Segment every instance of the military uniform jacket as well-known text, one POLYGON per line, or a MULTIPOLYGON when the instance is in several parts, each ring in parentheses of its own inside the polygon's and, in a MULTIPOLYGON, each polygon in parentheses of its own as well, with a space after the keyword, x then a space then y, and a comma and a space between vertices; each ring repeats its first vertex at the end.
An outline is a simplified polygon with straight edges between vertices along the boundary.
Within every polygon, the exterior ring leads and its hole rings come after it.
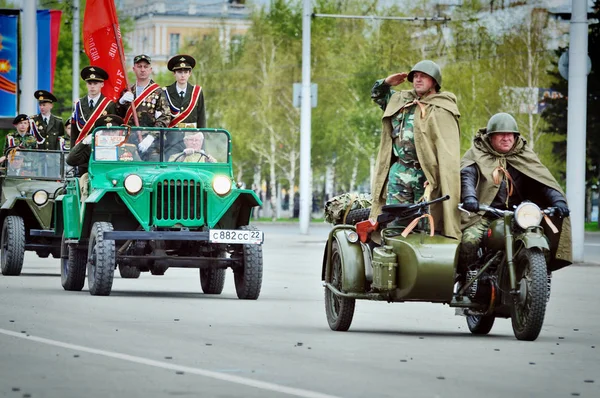
MULTIPOLYGON (((172 115, 175 118, 181 112, 186 112, 192 101, 192 94, 196 86, 194 86, 188 83, 183 100, 181 98, 177 90, 177 85, 176 82, 164 88, 166 96, 172 115)), ((198 98, 194 105, 193 109, 189 113, 183 120, 179 121, 179 123, 194 123, 198 129, 206 127, 206 118, 203 92, 200 87, 198 98)))
MULTIPOLYGON (((149 84, 142 94, 143 96, 151 85, 157 86, 147 94, 142 101, 138 101, 135 84, 130 87, 130 89, 134 95, 134 100, 136 103, 136 110, 140 127, 168 127, 171 119, 171 112, 163 90, 160 86, 156 85, 154 81, 150 80, 149 84)), ((133 116, 128 121, 127 116, 131 104, 127 103, 123 105, 116 103, 117 114, 125 119, 125 122, 130 125, 134 125, 133 116)))
MULTIPOLYGON (((84 127, 88 122, 93 113, 97 108, 98 104, 106 97, 102 95, 97 99, 97 103, 94 104, 94 109, 90 109, 89 104, 88 96, 86 95, 79 100, 75 106, 75 110, 72 121, 72 131, 70 139, 69 147, 74 148, 76 140, 84 127)), ((101 113, 99 116, 104 116, 108 114, 116 114, 117 111, 115 103, 111 101, 101 113)), ((96 121, 92 121, 93 124, 96 121)))
POLYGON ((43 123, 43 118, 40 113, 32 118, 32 131, 37 140, 38 147, 39 149, 54 150, 61 150, 59 138, 64 136, 64 124, 62 119, 53 115, 50 116, 46 127, 43 123))
POLYGON ((5 144, 5 150, 11 147, 17 147, 27 149, 37 149, 37 141, 33 134, 29 132, 22 136, 17 132, 12 132, 7 134, 5 144))

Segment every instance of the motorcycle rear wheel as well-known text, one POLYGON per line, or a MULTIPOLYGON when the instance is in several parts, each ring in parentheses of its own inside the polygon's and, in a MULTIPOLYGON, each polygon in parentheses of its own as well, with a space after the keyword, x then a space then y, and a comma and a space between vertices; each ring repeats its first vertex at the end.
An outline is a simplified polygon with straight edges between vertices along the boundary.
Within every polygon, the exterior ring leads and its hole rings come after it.
MULTIPOLYGON (((336 295, 327 287, 325 287, 324 298, 327 321, 331 329, 335 331, 347 331, 352 323, 355 307, 355 299, 351 299, 344 297, 340 297, 336 295)), ((332 273, 331 284, 337 289, 341 291, 342 285, 342 260, 337 242, 332 242, 332 253, 331 257, 332 273)))
POLYGON ((488 334, 491 330, 494 324, 495 316, 491 315, 467 315, 467 323, 468 327, 472 334, 479 335, 484 335, 488 334))
POLYGON ((522 249, 517 258, 515 263, 518 287, 521 293, 514 300, 511 306, 511 318, 513 331, 515 336, 518 340, 531 341, 536 340, 541 331, 544 319, 547 301, 547 267, 544 255, 540 249, 535 248, 531 249, 522 249))

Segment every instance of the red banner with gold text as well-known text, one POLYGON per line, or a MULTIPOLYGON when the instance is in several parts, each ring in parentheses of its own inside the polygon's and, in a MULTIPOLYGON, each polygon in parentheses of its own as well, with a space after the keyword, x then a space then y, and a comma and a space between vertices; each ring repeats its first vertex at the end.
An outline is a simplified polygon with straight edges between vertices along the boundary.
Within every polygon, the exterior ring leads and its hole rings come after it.
POLYGON ((106 71, 110 78, 105 82, 102 90, 102 94, 113 101, 117 100, 127 85, 125 67, 122 39, 115 7, 114 0, 88 0, 86 3, 83 25, 83 33, 84 49, 86 54, 90 60, 90 64, 94 66, 98 66, 106 71))

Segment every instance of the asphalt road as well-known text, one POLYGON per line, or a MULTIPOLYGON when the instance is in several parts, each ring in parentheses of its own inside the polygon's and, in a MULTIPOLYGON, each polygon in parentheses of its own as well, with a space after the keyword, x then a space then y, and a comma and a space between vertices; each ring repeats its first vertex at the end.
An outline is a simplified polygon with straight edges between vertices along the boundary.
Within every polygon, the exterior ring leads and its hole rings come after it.
MULTIPOLYGON (((454 316, 453 309, 435 303, 394 304, 358 301, 352 326, 347 333, 330 331, 325 318, 320 272, 326 226, 311 226, 311 236, 299 235, 297 226, 260 225, 266 233, 263 289, 258 301, 237 300, 230 271, 222 296, 202 295, 196 270, 171 269, 162 277, 145 274, 138 280, 115 279, 110 297, 91 297, 88 292, 65 292, 60 285, 58 260, 40 259, 28 253, 21 277, 0 277, 0 397, 220 397, 483 397, 600 397, 600 266, 587 264, 573 265, 554 274, 553 288, 542 333, 536 342, 519 342, 513 336, 509 320, 498 320, 489 336, 479 337, 469 334, 464 318, 454 316)), ((597 248, 586 244, 586 252, 597 248)), ((599 243, 593 235, 589 243, 599 243)))

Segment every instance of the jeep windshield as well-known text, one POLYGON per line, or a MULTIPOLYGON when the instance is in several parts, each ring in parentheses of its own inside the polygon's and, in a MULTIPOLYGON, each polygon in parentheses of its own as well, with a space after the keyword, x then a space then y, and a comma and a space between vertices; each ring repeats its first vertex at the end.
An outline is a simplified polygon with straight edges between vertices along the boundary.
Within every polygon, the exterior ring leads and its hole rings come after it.
POLYGON ((41 179, 59 180, 63 178, 64 170, 64 160, 63 152, 59 151, 35 150, 9 150, 6 156, 7 161, 6 170, 7 177, 17 177, 41 179))
POLYGON ((222 130, 188 129, 183 130, 177 129, 159 129, 111 127, 94 131, 94 160, 99 161, 125 162, 210 163, 227 163, 229 159, 229 148, 230 142, 228 133, 222 130))

